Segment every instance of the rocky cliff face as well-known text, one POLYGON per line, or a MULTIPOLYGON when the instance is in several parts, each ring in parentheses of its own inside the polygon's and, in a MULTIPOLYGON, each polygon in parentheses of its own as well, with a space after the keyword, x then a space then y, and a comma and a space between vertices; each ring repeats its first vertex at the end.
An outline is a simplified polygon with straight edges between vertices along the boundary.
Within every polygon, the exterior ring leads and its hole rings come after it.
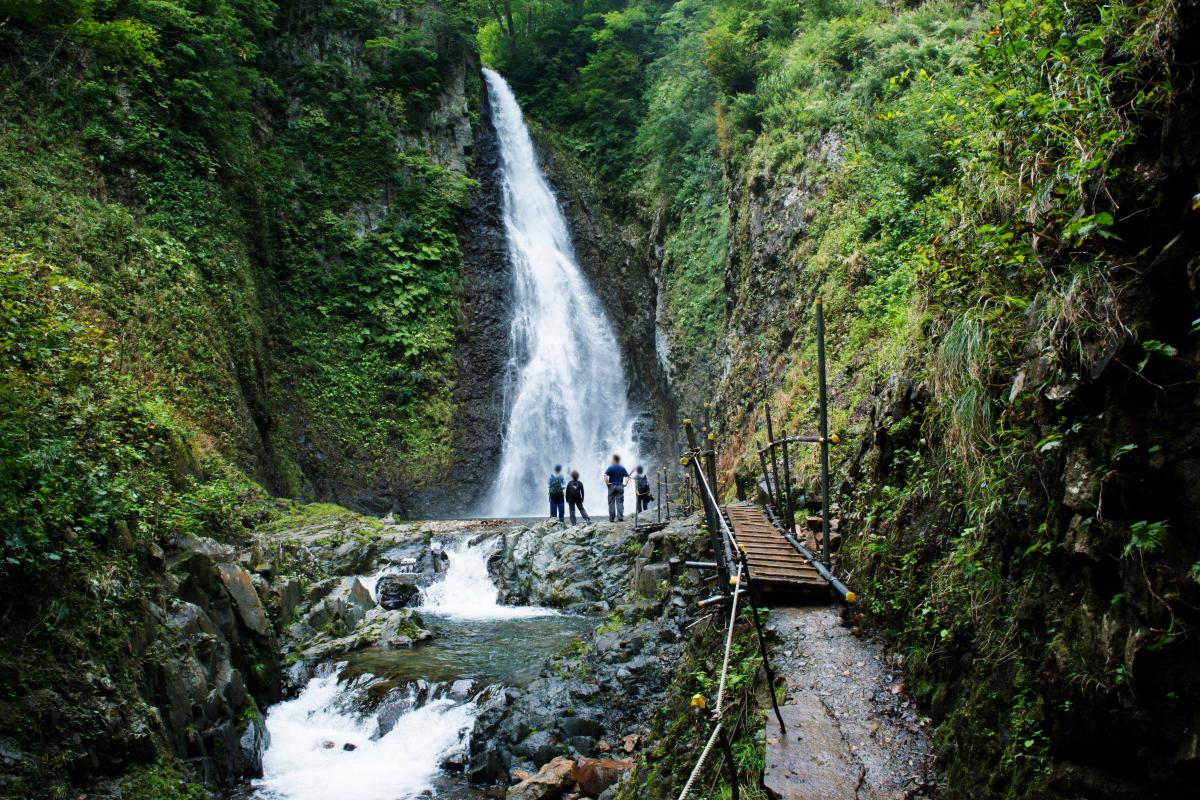
POLYGON ((464 244, 462 286, 455 349, 455 359, 459 377, 455 390, 456 407, 453 425, 453 488, 429 499, 427 507, 434 514, 462 513, 474 510, 490 488, 500 457, 501 435, 504 428, 504 377, 509 357, 509 345, 511 273, 502 214, 499 178, 501 159, 485 88, 480 84, 479 114, 474 150, 474 178, 478 183, 460 228, 464 244))
MULTIPOLYGON (((835 452, 835 500, 842 508, 845 543, 836 563, 865 603, 866 618, 903 647, 914 686, 940 722, 950 796, 1151 797, 1181 791, 1197 774, 1197 682, 1185 666, 1197 659, 1198 549, 1188 532, 1200 524, 1196 492, 1196 347, 1197 179, 1194 83, 1191 79, 1163 120, 1143 120, 1107 189, 1121 216, 1111 231, 1116 241, 1061 294, 1047 281, 999 312, 985 298, 982 311, 942 298, 912 307, 914 339, 885 346, 861 334, 874 265, 869 252, 839 252, 811 222, 840 200, 831 183, 843 168, 836 130, 811 146, 797 167, 781 172, 750 159, 730 164, 731 251, 726 274, 729 332, 717 397, 724 436, 723 468, 729 486, 756 468, 746 456, 762 438, 766 402, 789 433, 816 429, 812 302, 825 292, 831 357, 831 416, 848 445, 835 452), (987 419, 965 436, 960 423, 975 414, 958 375, 972 369, 982 376, 987 419), (971 341, 954 338, 966 330, 979 334, 971 341)), ((815 461, 800 452, 800 482, 815 486, 815 461)), ((1195 4, 1182 8, 1177 36, 1195 28, 1195 4)), ((1047 262, 1074 257, 1043 242, 1047 262)))

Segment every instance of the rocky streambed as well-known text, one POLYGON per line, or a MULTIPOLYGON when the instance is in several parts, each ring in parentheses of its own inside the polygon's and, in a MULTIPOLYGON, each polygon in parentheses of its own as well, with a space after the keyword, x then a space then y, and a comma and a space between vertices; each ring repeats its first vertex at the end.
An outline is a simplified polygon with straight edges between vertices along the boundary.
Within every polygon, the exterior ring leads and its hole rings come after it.
POLYGON ((482 521, 397 524, 345 514, 318 514, 279 521, 256 532, 246 551, 219 550, 213 565, 217 572, 238 570, 246 616, 260 621, 282 658, 284 698, 259 713, 256 708, 238 734, 244 769, 254 777, 231 792, 234 797, 267 800, 350 797, 360 800, 428 797, 601 797, 629 770, 650 720, 670 682, 682 643, 686 613, 702 589, 699 579, 683 569, 682 560, 700 555, 705 541, 687 521, 650 534, 607 523, 565 528, 555 523, 528 525, 482 521))
MULTIPOLYGON (((695 518, 649 533, 606 522, 576 527, 489 521, 396 523, 320 506, 301 508, 254 531, 240 548, 197 536, 183 536, 150 556, 161 566, 161 595, 147 610, 147 713, 179 764, 220 796, 251 800, 385 800, 501 797, 516 800, 664 797, 676 790, 702 743, 702 721, 688 710, 688 699, 718 667, 720 623, 695 605, 715 590, 683 562, 707 559, 708 543, 695 518)), ((874 729, 869 704, 829 712, 848 733, 845 737, 868 777, 902 795, 916 786, 931 797, 928 778, 912 779, 915 754, 928 752, 921 735, 914 734, 891 777, 873 751, 905 737, 915 708, 874 729)), ((802 631, 774 617, 778 666, 790 696, 826 653, 839 665, 849 657, 817 635, 796 644, 802 631)), ((738 627, 740 686, 748 742, 763 741, 761 711, 766 689, 755 661, 757 649, 747 623, 738 627)), ((869 691, 890 701, 900 673, 873 671, 869 691)), ((122 778, 103 781, 90 796, 120 798, 122 778)))

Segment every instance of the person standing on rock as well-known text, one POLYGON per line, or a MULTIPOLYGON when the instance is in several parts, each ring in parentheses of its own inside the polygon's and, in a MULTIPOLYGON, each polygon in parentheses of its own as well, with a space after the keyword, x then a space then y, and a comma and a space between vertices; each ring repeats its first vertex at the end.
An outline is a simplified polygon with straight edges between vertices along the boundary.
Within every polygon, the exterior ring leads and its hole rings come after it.
POLYGON ((620 456, 615 453, 612 457, 612 463, 605 471, 604 476, 607 487, 608 503, 610 522, 623 521, 624 505, 624 491, 630 477, 629 473, 620 463, 620 456))
POLYGON ((571 481, 567 483, 565 493, 566 500, 569 506, 570 519, 571 525, 576 525, 576 508, 585 522, 590 522, 590 518, 584 509, 583 503, 584 499, 584 487, 579 478, 578 470, 571 470, 571 481))
POLYGON ((639 513, 648 509, 651 501, 654 499, 650 490, 650 483, 643 466, 639 465, 636 469, 634 478, 636 501, 636 511, 639 513))
POLYGON ((561 465, 555 465, 553 474, 549 477, 548 488, 550 507, 550 519, 556 518, 562 523, 564 517, 564 497, 566 481, 563 474, 561 465))

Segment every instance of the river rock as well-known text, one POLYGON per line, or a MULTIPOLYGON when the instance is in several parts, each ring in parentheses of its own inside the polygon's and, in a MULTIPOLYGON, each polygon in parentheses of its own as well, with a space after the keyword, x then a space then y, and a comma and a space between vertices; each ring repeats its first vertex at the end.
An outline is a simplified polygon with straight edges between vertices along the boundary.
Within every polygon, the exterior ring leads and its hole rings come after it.
POLYGON ((239 746, 242 758, 247 774, 252 777, 261 777, 263 773, 263 755, 270 743, 270 735, 261 716, 258 712, 257 707, 253 707, 253 712, 245 715, 245 725, 239 740, 239 746))
POLYGON ((317 661, 371 646, 391 648, 407 647, 432 637, 431 633, 423 628, 421 618, 411 609, 386 610, 379 608, 374 608, 367 612, 361 622, 348 635, 332 636, 322 629, 302 644, 301 654, 306 660, 317 661))
POLYGON ((414 574, 388 574, 379 578, 375 588, 375 595, 380 606, 385 609, 393 610, 407 607, 418 603, 420 596, 420 588, 418 584, 422 576, 414 574))
POLYGON ((558 796, 573 785, 573 772, 575 763, 571 758, 559 757, 544 765, 537 774, 526 779, 508 789, 505 796, 506 800, 549 800, 558 796))
POLYGON ((242 567, 229 563, 222 563, 217 566, 219 577, 233 600, 242 621, 249 629, 262 636, 269 634, 269 625, 266 614, 258 594, 251 582, 249 573, 242 567))
POLYGON ((661 564, 669 570, 670 558, 701 560, 708 547, 694 520, 674 522, 647 546, 636 533, 603 523, 592 527, 598 540, 593 549, 579 553, 572 538, 575 533, 544 525, 546 544, 540 545, 523 533, 516 542, 511 535, 500 545, 501 559, 490 565, 517 594, 546 592, 542 577, 571 576, 568 586, 586 580, 585 572, 597 562, 615 576, 618 591, 605 590, 614 603, 614 611, 584 648, 568 650, 552 659, 535 679, 522 689, 514 689, 510 702, 478 716, 472 738, 471 775, 500 777, 511 767, 535 766, 551 753, 530 746, 538 739, 529 740, 535 731, 555 736, 563 748, 583 758, 597 754, 602 737, 612 749, 621 736, 643 729, 670 684, 682 650, 681 623, 698 598, 709 591, 695 571, 685 570, 672 578, 672 590, 664 595, 656 589, 653 597, 642 597, 633 587, 634 548, 645 554, 647 564, 661 564), (519 579, 521 563, 507 560, 532 554, 539 547, 550 548, 538 562, 545 573, 519 579), (550 554, 580 560, 578 564, 561 564, 554 561, 550 554), (669 601, 676 596, 685 600, 685 609, 669 601))
POLYGON ((541 730, 529 735, 513 749, 516 753, 530 759, 536 764, 545 764, 561 753, 563 749, 558 737, 549 731, 541 730))
POLYGON ((432 634, 421 627, 423 621, 410 609, 397 609, 395 610, 380 610, 377 615, 382 621, 379 636, 377 641, 380 646, 392 648, 410 646, 415 642, 430 638, 432 634))
POLYGON ((638 590, 644 597, 651 598, 656 597, 661 581, 670 581, 670 566, 666 563, 648 563, 640 566, 635 575, 635 584, 638 590))
POLYGON ((617 783, 622 773, 632 768, 634 761, 626 759, 612 759, 580 758, 575 763, 572 773, 573 779, 582 793, 593 797, 597 797, 611 786, 617 783))

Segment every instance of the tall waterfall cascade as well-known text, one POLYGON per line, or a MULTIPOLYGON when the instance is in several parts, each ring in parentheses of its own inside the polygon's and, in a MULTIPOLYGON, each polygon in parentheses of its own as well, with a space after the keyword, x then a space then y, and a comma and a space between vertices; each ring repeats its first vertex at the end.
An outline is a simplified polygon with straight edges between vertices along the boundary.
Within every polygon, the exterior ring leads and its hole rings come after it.
POLYGON ((512 271, 512 320, 509 363, 505 375, 505 411, 507 418, 495 482, 484 507, 487 514, 500 517, 545 515, 546 481, 554 464, 562 464, 567 473, 577 468, 595 508, 603 504, 601 475, 612 453, 619 453, 631 470, 636 457, 628 389, 615 329, 576 260, 565 218, 537 162, 531 137, 513 92, 501 76, 485 68, 484 73, 501 155, 501 188, 504 225, 512 271))

